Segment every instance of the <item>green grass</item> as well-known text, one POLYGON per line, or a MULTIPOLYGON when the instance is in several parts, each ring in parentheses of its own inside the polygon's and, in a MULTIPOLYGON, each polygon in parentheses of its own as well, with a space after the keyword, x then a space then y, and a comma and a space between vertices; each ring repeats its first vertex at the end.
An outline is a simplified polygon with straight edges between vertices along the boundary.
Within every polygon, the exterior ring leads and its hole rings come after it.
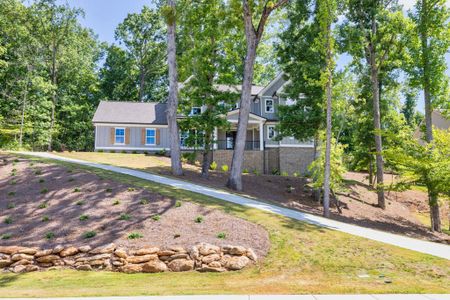
POLYGON ((157 215, 153 215, 152 218, 151 216, 152 220, 157 221, 159 221, 161 217, 160 216, 159 214, 155 214, 157 215))
POLYGON ((121 214, 119 218, 119 220, 122 220, 127 221, 131 220, 131 215, 127 214, 121 214))
POLYGON ((54 232, 48 232, 45 234, 45 238, 48 240, 54 239, 55 237, 55 236, 54 232))
POLYGON ((81 221, 85 221, 89 219, 89 216, 85 214, 84 214, 80 216, 79 219, 81 221))
MULTIPOLYGON (((268 231, 271 244, 270 251, 266 258, 255 266, 238 272, 216 273, 200 273, 196 272, 149 274, 127 274, 108 272, 81 272, 65 270, 19 274, 0 274, 0 296, 10 297, 112 296, 194 294, 304 294, 317 293, 321 294, 340 293, 447 293, 450 285, 450 261, 335 231, 300 222, 284 217, 222 201, 199 194, 149 182, 129 176, 86 167, 78 166, 78 168, 137 188, 149 190, 177 200, 196 203, 210 208, 214 208, 263 226, 268 231), (369 274, 368 278, 357 277, 362 272, 369 274), (389 284, 383 283, 386 278, 393 281, 389 284)), ((57 163, 70 166, 69 163, 57 163)))
POLYGON ((135 232, 132 233, 131 232, 128 236, 128 239, 132 239, 131 240, 143 238, 143 235, 139 233, 135 232))
MULTIPOLYGON (((6 234, 2 234, 0 237, 1 240, 7 240, 11 238, 12 236, 12 234, 8 233, 4 233, 6 234)), ((1 281, 1 274, 0 276, 0 283, 1 281)))
POLYGON ((84 233, 83 236, 85 239, 89 239, 95 237, 97 233, 95 232, 97 231, 88 231, 84 233))

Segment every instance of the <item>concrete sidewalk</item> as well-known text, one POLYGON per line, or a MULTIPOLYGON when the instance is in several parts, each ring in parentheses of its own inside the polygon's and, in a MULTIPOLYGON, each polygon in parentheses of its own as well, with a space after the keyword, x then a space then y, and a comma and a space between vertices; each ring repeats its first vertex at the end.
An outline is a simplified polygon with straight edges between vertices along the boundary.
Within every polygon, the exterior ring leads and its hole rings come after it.
POLYGON ((144 297, 146 296, 132 297, 93 297, 71 298, 3 298, 10 300, 40 299, 63 300, 112 300, 450 300, 450 294, 443 294, 439 295, 435 294, 374 294, 370 295, 364 294, 358 295, 243 295, 235 296, 231 295, 191 296, 152 296, 144 297))
POLYGON ((450 246, 448 245, 411 238, 404 236, 358 226, 337 221, 306 213, 265 203, 225 191, 204 186, 180 180, 131 169, 67 158, 53 154, 44 152, 17 152, 17 153, 68 162, 102 169, 128 175, 185 190, 213 197, 225 201, 281 215, 304 222, 323 227, 343 232, 388 244, 443 258, 450 260, 450 246))

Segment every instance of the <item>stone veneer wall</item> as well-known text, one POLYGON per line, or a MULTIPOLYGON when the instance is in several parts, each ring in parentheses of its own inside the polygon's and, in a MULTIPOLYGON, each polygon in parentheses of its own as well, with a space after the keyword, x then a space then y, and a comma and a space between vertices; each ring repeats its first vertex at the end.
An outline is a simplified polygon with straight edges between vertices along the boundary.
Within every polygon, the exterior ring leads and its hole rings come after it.
POLYGON ((130 273, 153 273, 169 271, 178 272, 195 270, 201 272, 219 272, 240 270, 252 262, 256 262, 257 257, 253 250, 238 246, 226 246, 220 247, 203 242, 188 249, 181 247, 170 247, 163 249, 152 247, 143 248, 136 250, 129 250, 122 248, 118 248, 113 243, 93 249, 89 246, 73 247, 57 246, 51 249, 42 249, 12 246, 0 246, 0 269, 16 273, 30 272, 51 269, 68 268, 87 271, 94 270, 103 270, 130 273))
POLYGON ((314 148, 310 148, 304 147, 306 148, 288 147, 279 148, 279 158, 280 172, 286 172, 291 175, 295 172, 299 172, 304 175, 304 174, 308 173, 308 166, 313 162, 314 158, 314 148))
MULTIPOLYGON (((263 163, 264 157, 264 152, 255 150, 256 151, 244 151, 244 163, 243 168, 249 170, 247 171, 252 172, 255 170, 262 174, 264 171, 264 167, 263 163)), ((213 159, 217 164, 220 171, 221 166, 226 164, 230 169, 232 160, 233 152, 232 150, 214 150, 213 155, 213 159)))

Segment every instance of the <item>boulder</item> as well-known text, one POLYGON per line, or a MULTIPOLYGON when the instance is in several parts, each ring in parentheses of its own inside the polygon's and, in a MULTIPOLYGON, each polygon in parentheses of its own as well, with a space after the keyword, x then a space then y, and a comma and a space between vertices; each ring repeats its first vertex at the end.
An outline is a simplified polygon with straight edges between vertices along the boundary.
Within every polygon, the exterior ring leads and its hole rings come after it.
POLYGON ((73 266, 75 264, 75 260, 71 259, 63 259, 64 264, 69 266, 73 266))
POLYGON ((12 260, 8 259, 4 259, 0 260, 0 268, 4 268, 10 266, 13 262, 12 260))
POLYGON ((142 265, 134 264, 128 264, 120 268, 120 271, 126 273, 138 273, 142 272, 142 265))
POLYGON ((40 268, 38 266, 34 265, 27 265, 25 268, 25 272, 32 272, 39 271, 40 268))
POLYGON ((216 254, 220 253, 220 247, 206 243, 200 243, 202 244, 198 245, 198 249, 200 254, 206 256, 212 254, 216 254))
POLYGON ((53 249, 43 249, 45 250, 40 250, 35 253, 34 255, 36 258, 49 255, 53 253, 53 249))
POLYGON ((193 270, 194 266, 194 261, 185 259, 174 259, 176 260, 172 260, 168 265, 168 267, 171 271, 176 272, 188 271, 193 270))
POLYGON ((173 246, 169 247, 169 250, 179 253, 187 253, 187 252, 183 247, 179 246, 173 246))
POLYGON ((92 247, 91 249, 91 246, 87 245, 83 246, 82 246, 78 248, 79 251, 83 253, 85 253, 91 251, 92 247))
POLYGON ((89 265, 83 264, 85 265, 80 265, 76 267, 77 270, 84 271, 92 271, 92 267, 89 265))
POLYGON ((22 265, 17 265, 19 266, 14 266, 16 267, 12 268, 12 272, 15 273, 22 273, 26 272, 26 266, 22 265))
POLYGON ((22 259, 22 260, 17 261, 10 266, 13 267, 14 267, 18 265, 27 265, 32 264, 32 261, 26 259, 22 259))
POLYGON ((220 260, 221 258, 219 254, 211 254, 207 256, 205 256, 202 258, 202 262, 206 264, 210 264, 211 262, 220 260))
POLYGON ((257 256, 255 252, 251 249, 249 249, 251 248, 247 249, 246 256, 250 259, 254 261, 257 261, 257 256))
POLYGON ((134 255, 140 256, 141 255, 155 254, 159 252, 160 250, 159 248, 155 247, 148 247, 150 248, 145 248, 139 249, 134 252, 134 255))
POLYGON ((54 247, 53 250, 53 254, 59 254, 64 248, 62 245, 58 245, 54 247))
POLYGON ((65 249, 60 252, 59 255, 62 257, 72 256, 78 253, 79 252, 78 248, 74 247, 69 247, 65 249))
POLYGON ((209 263, 208 266, 214 268, 221 268, 222 266, 220 262, 218 261, 213 261, 209 263))
POLYGON ((157 255, 160 256, 171 256, 175 254, 175 252, 171 250, 162 250, 158 251, 157 255))
POLYGON ((176 259, 185 259, 189 258, 189 255, 186 253, 181 253, 179 254, 175 254, 171 256, 170 256, 168 260, 170 261, 176 259))
POLYGON ((224 252, 229 254, 232 255, 245 255, 247 253, 247 249, 241 246, 230 246, 225 252, 225 248, 224 251, 224 252))
POLYGON ((115 246, 116 247, 114 243, 109 243, 111 244, 101 246, 94 249, 89 252, 91 254, 100 254, 111 253, 115 250, 115 246))
POLYGON ((142 263, 147 262, 151 260, 155 260, 158 259, 158 256, 154 254, 148 254, 150 255, 135 256, 131 256, 127 258, 127 262, 133 264, 142 263))
POLYGON ((116 249, 114 253, 117 257, 118 257, 126 259, 128 255, 127 256, 127 251, 125 249, 121 248, 117 249, 116 249))
POLYGON ((94 266, 100 266, 105 264, 105 260, 99 259, 97 260, 91 260, 87 263, 89 263, 89 265, 94 266))
POLYGON ((226 269, 221 267, 211 267, 206 265, 204 266, 200 267, 202 268, 197 269, 198 272, 222 272, 226 271, 226 269))
POLYGON ((8 254, 10 255, 16 253, 17 253, 21 250, 25 248, 24 247, 12 246, 0 246, 0 253, 8 254))
POLYGON ((20 253, 16 253, 18 254, 15 254, 11 256, 11 260, 15 261, 26 260, 33 260, 34 256, 20 253))
POLYGON ((149 273, 156 273, 163 272, 167 271, 167 265, 163 262, 159 260, 153 260, 142 265, 142 272, 149 273))
POLYGON ((230 270, 240 270, 244 268, 249 262, 250 261, 248 257, 244 256, 230 256, 232 257, 227 257, 224 264, 225 268, 229 269, 230 270))
POLYGON ((30 255, 35 255, 38 251, 38 249, 36 248, 24 248, 18 251, 18 253, 20 253, 30 255))
POLYGON ((197 246, 194 246, 189 249, 189 251, 190 257, 195 260, 199 259, 200 254, 197 246))
POLYGON ((47 256, 43 256, 36 259, 37 262, 42 263, 53 263, 53 261, 56 261, 60 259, 61 258, 57 255, 45 255, 47 256))

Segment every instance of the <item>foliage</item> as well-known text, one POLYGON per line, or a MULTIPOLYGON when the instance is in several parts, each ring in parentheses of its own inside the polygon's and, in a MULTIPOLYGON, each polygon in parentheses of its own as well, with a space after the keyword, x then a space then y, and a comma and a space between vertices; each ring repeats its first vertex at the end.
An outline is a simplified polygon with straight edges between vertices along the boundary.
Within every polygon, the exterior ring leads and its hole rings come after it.
POLYGON ((212 170, 216 170, 217 168, 217 164, 214 160, 210 165, 210 169, 212 170))

